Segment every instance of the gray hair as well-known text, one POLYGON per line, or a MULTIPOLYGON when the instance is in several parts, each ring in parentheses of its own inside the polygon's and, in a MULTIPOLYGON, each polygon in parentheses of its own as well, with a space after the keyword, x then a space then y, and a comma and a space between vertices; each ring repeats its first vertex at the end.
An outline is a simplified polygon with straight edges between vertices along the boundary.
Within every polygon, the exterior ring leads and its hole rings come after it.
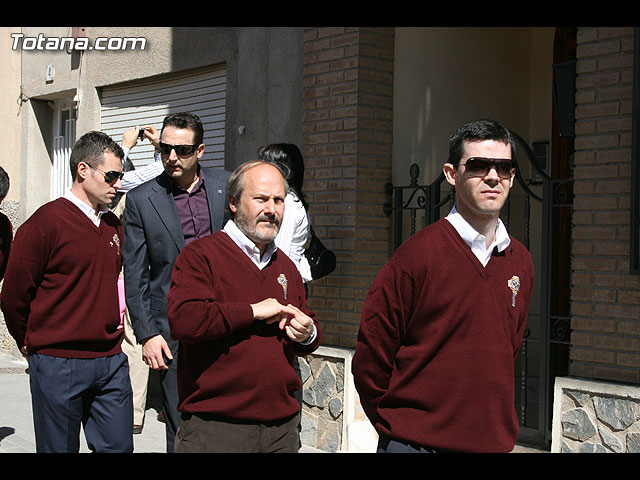
POLYGON ((286 166, 271 162, 262 160, 253 160, 244 163, 237 167, 230 176, 227 192, 229 197, 237 201, 239 201, 241 195, 244 189, 244 176, 245 172, 252 168, 262 165, 268 165, 277 169, 282 176, 285 187, 285 192, 289 193, 289 186, 287 180, 288 172, 285 170, 286 166))

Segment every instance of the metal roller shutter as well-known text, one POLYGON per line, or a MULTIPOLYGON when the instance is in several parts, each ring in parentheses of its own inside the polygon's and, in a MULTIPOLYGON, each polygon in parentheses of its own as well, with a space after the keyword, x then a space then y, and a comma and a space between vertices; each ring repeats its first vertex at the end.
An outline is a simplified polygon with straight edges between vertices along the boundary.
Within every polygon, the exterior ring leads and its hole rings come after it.
MULTIPOLYGON (((213 167, 224 168, 226 85, 226 72, 224 68, 217 67, 169 74, 128 83, 105 87, 101 91, 101 129, 121 144, 123 131, 138 126, 151 125, 160 130, 164 117, 168 114, 186 111, 199 115, 204 127, 205 152, 200 162, 205 167, 213 167)), ((153 148, 148 141, 144 141, 133 149, 130 157, 137 168, 153 161, 153 148)))

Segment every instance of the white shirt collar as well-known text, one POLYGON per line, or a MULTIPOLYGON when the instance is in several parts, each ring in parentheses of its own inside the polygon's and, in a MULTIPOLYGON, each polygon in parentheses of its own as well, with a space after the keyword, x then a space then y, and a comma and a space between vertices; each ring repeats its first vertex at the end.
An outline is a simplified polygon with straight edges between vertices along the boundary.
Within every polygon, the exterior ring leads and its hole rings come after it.
POLYGON ((449 214, 446 218, 452 225, 460 235, 483 265, 486 266, 492 254, 494 247, 500 252, 504 251, 510 243, 510 238, 506 229, 501 219, 498 219, 495 238, 490 248, 486 248, 486 240, 485 236, 476 231, 461 215, 454 206, 449 214))
POLYGON ((69 190, 64 194, 64 198, 68 200, 78 207, 96 226, 100 225, 101 216, 105 213, 109 211, 108 207, 105 205, 100 205, 97 215, 92 207, 88 205, 81 200, 70 190, 69 190))
MULTIPOLYGON (((268 265, 274 252, 278 249, 277 248, 274 242, 268 244, 262 257, 260 256, 260 252, 256 245, 242 232, 240 230, 232 219, 229 219, 225 225, 222 231, 225 232, 254 263, 261 270, 268 265)), ((313 342, 317 335, 317 330, 315 325, 313 325, 313 331, 310 337, 305 341, 300 343, 303 345, 307 345, 313 342)))
POLYGON ((263 255, 260 255, 260 251, 253 241, 252 241, 240 230, 231 218, 224 226, 223 230, 254 263, 261 271, 269 263, 273 254, 277 249, 277 248, 274 242, 268 244, 263 255))

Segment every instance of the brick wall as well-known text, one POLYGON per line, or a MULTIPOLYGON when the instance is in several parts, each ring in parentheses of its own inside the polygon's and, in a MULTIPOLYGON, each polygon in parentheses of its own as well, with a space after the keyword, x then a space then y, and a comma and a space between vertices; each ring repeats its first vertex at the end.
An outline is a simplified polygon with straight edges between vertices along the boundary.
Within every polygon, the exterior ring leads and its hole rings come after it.
POLYGON ((595 379, 640 383, 640 275, 629 275, 630 263, 629 253, 632 128, 632 70, 633 28, 585 27, 578 30, 576 97, 575 186, 572 241, 572 295, 571 375, 595 379))
POLYGON ((384 184, 391 179, 393 64, 394 29, 385 27, 307 27, 305 31, 303 150, 306 170, 303 190, 309 201, 312 226, 323 242, 336 253, 338 265, 334 274, 310 283, 310 305, 322 323, 325 345, 354 347, 363 303, 372 280, 388 258, 390 243, 390 218, 383 214, 383 205, 388 199, 384 192, 384 184))

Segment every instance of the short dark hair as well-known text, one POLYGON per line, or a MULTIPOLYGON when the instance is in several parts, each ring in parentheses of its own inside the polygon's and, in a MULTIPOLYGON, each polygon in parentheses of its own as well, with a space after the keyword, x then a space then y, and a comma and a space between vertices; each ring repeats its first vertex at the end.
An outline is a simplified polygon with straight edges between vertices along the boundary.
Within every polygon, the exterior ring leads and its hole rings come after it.
POLYGON ((77 169, 80 162, 84 162, 94 168, 100 167, 103 163, 107 152, 111 152, 121 160, 124 158, 124 153, 121 147, 108 135, 99 131, 90 131, 79 138, 74 145, 70 155, 70 167, 72 179, 75 181, 77 173, 77 169))
POLYGON ((194 143, 198 145, 203 143, 204 130, 200 118, 195 114, 188 112, 181 112, 179 113, 171 114, 165 117, 161 130, 161 135, 165 127, 169 126, 181 129, 188 129, 194 132, 194 143))
POLYGON ((0 168, 0 201, 4 200, 8 192, 10 186, 10 182, 9 177, 6 171, 1 167, 0 168))
POLYGON ((487 140, 492 140, 504 143, 510 146, 511 149, 512 159, 515 154, 515 142, 508 128, 498 122, 487 119, 482 119, 469 122, 462 125, 456 129, 449 139, 449 155, 448 162, 455 165, 459 163, 464 153, 464 142, 475 142, 487 140))

